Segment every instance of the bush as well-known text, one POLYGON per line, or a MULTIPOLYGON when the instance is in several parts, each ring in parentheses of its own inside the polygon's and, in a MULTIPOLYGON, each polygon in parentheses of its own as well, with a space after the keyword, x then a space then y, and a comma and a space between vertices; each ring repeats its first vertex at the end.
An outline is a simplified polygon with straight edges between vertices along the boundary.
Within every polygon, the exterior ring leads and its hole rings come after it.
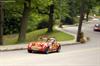
POLYGON ((70 17, 64 17, 66 18, 61 20, 63 24, 67 24, 71 25, 74 24, 74 20, 70 17))
POLYGON ((84 38, 81 38, 80 41, 80 43, 85 43, 86 42, 84 38))
POLYGON ((85 37, 83 32, 81 32, 80 35, 80 42, 83 43, 84 43, 90 40, 90 38, 89 37, 85 37))
POLYGON ((10 19, 5 19, 4 26, 4 35, 8 34, 12 34, 17 33, 19 32, 20 22, 16 19, 18 18, 12 18, 10 19))
POLYGON ((41 29, 49 27, 48 26, 48 21, 44 20, 43 20, 37 25, 37 29, 41 29))
POLYGON ((74 24, 75 24, 79 23, 79 18, 77 17, 72 18, 74 19, 74 24))

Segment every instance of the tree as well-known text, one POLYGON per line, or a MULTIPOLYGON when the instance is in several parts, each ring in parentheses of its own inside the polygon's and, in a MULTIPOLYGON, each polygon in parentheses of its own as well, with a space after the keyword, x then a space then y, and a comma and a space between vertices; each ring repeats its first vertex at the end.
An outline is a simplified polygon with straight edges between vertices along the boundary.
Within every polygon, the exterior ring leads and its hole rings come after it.
POLYGON ((84 7, 85 5, 85 11, 86 17, 86 21, 88 21, 88 19, 90 12, 94 6, 96 2, 96 0, 88 0, 86 1, 84 7))
POLYGON ((79 5, 77 4, 80 3, 76 0, 68 0, 69 9, 68 7, 69 11, 68 13, 69 15, 73 20, 73 17, 76 17, 77 15, 79 5))
POLYGON ((18 41, 25 41, 26 35, 27 25, 28 17, 30 13, 31 9, 31 0, 24 0, 24 7, 22 17, 20 22, 21 22, 20 30, 19 35, 18 41))
MULTIPOLYGON (((64 17, 68 16, 68 10, 69 12, 68 7, 68 3, 67 2, 69 1, 65 0, 58 0, 58 4, 54 7, 58 8, 58 15, 60 16, 58 16, 60 20, 58 21, 60 21, 59 26, 60 27, 62 28, 63 23, 64 19, 64 17)), ((57 12, 57 9, 56 10, 57 12)), ((56 12, 55 11, 55 13, 56 13, 56 12)))
POLYGON ((49 33, 53 31, 54 18, 53 19, 54 9, 54 3, 50 5, 50 7, 49 12, 50 10, 49 17, 49 22, 47 23, 49 23, 48 27, 48 31, 49 33))
MULTIPOLYGON (((53 31, 54 19, 54 8, 55 4, 54 6, 54 0, 44 0, 45 4, 43 3, 41 3, 37 4, 42 6, 37 6, 36 9, 37 7, 38 13, 39 13, 43 15, 43 14, 48 15, 49 19, 48 20, 48 31, 47 32, 49 33, 53 31), (42 5, 42 4, 43 4, 44 5, 42 5)), ((41 1, 40 0, 40 2, 41 2, 41 1)), ((42 0, 42 2, 43 2, 43 1, 42 0)))
POLYGON ((4 19, 3 6, 3 2, 0 1, 0 45, 3 45, 3 27, 4 19))
POLYGON ((77 40, 75 41, 80 42, 80 36, 81 38, 80 34, 81 35, 82 24, 84 17, 84 8, 85 0, 82 0, 80 3, 80 17, 78 29, 77 36, 77 40))

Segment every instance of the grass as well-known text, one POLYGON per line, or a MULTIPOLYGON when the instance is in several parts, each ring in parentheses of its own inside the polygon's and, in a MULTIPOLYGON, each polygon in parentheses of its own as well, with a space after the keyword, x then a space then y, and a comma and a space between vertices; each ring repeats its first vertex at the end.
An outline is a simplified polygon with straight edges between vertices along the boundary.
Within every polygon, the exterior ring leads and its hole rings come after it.
MULTIPOLYGON (((37 41, 39 37, 43 35, 47 35, 49 37, 55 37, 57 41, 68 41, 74 39, 74 37, 73 36, 59 31, 55 30, 51 33, 46 33, 47 31, 47 29, 40 29, 42 30, 37 30, 30 32, 26 34, 26 42, 25 40, 26 43, 32 41, 37 41)), ((5 35, 4 38, 4 43, 5 45, 9 45, 19 43, 17 42, 18 36, 18 34, 13 34, 15 35, 5 35)))

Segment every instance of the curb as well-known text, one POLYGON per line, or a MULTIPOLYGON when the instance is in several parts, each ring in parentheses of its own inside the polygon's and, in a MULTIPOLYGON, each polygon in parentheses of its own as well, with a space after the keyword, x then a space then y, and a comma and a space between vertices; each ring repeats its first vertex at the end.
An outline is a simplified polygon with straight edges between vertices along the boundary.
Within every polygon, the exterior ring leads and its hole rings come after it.
POLYGON ((0 52, 12 51, 23 50, 28 49, 26 48, 15 48, 13 49, 5 49, 1 50, 0 48, 0 52))
POLYGON ((63 44, 60 46, 66 46, 73 45, 82 44, 79 42, 74 42, 76 43, 71 43, 63 44))
MULTIPOLYGON (((25 47, 21 48, 14 48, 6 49, 8 48, 2 49, 0 49, 0 52, 13 51, 22 50, 26 50, 27 48, 28 47, 25 47)), ((76 42, 74 43, 62 43, 61 46, 65 46, 74 45, 80 44, 80 42, 76 42)))

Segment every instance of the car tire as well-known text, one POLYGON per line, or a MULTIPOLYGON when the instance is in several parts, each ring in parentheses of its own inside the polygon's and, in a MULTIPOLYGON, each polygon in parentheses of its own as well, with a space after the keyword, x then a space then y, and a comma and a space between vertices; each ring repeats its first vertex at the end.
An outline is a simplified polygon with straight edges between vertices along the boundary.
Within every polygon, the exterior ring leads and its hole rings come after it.
POLYGON ((48 46, 45 50, 45 54, 48 54, 49 52, 49 50, 48 52, 49 48, 48 46))
POLYGON ((61 46, 59 44, 59 47, 58 47, 56 52, 60 52, 61 46))
POLYGON ((28 53, 32 53, 32 50, 28 50, 27 49, 28 53))

